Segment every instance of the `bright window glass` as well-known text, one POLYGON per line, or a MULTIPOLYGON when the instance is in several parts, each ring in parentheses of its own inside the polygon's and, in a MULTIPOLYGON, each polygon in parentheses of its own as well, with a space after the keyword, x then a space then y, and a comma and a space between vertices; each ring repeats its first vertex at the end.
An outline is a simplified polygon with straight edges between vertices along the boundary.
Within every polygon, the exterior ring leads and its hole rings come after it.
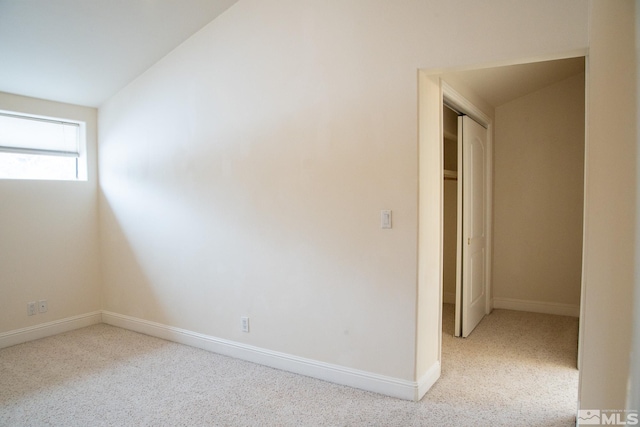
POLYGON ((0 179, 25 179, 48 180, 78 180, 78 173, 77 166, 78 158, 72 157, 55 156, 0 152, 0 179))
POLYGON ((60 119, 28 116, 9 112, 0 112, 0 179, 72 180, 86 180, 86 163, 84 145, 84 124, 79 122, 73 122, 60 119))

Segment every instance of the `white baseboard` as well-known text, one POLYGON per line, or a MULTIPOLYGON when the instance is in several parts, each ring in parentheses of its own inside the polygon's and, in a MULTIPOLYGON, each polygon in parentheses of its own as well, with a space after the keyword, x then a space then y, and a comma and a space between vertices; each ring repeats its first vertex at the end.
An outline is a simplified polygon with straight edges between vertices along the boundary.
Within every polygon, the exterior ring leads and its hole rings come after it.
POLYGON ((493 297, 493 308, 500 309, 506 309, 518 311, 523 311, 559 315, 575 317, 579 317, 580 313, 580 309, 579 305, 534 301, 505 298, 497 298, 493 297))
POLYGON ((73 330, 92 325, 97 324, 102 322, 102 316, 101 311, 97 311, 45 323, 33 326, 5 332, 0 334, 0 348, 3 348, 42 338, 55 335, 73 330))
POLYGON ((435 383, 439 378, 441 374, 441 366, 440 361, 436 361, 428 370, 418 381, 418 393, 416 397, 417 401, 422 399, 427 392, 435 383))
POLYGON ((38 325, 0 333, 0 349, 30 341, 55 335, 103 322, 112 325, 153 336, 278 369, 397 398, 416 401, 420 400, 439 378, 441 370, 440 363, 436 362, 417 382, 386 376, 273 351, 202 334, 107 311, 96 311, 38 325))
POLYGON ((161 324, 107 311, 102 311, 102 322, 115 326, 198 348, 290 372, 307 376, 330 382, 348 386, 406 400, 419 400, 439 377, 440 367, 430 369, 420 382, 410 381, 381 375, 286 354, 210 336, 161 324))

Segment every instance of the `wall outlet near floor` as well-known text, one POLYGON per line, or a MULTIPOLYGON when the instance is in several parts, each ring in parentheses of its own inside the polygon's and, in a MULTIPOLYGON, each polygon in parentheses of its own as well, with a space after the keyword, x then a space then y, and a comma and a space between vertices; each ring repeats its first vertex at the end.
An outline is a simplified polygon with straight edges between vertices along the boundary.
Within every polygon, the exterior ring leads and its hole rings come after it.
POLYGON ((37 314, 36 302, 34 301, 27 303, 27 312, 28 316, 31 316, 37 314))
POLYGON ((40 313, 44 313, 48 311, 48 309, 47 300, 42 300, 38 301, 38 309, 40 313))
POLYGON ((242 332, 249 332, 249 317, 241 317, 241 328, 242 332))

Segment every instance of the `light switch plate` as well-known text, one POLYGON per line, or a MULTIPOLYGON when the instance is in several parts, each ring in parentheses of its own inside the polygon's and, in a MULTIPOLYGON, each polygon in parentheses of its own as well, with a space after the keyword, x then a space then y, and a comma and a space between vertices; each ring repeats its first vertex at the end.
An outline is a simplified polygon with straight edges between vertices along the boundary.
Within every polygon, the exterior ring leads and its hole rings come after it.
POLYGON ((381 228, 384 229, 391 229, 392 227, 392 211, 390 210, 381 210, 381 228))

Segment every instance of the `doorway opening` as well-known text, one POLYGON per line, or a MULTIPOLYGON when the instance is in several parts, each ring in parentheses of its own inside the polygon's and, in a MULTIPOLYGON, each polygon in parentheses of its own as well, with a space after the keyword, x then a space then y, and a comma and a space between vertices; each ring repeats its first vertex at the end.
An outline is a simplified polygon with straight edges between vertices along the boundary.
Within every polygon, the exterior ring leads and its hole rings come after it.
POLYGON ((467 110, 479 119, 473 119, 458 107, 463 99, 449 88, 443 107, 443 240, 443 259, 442 264, 443 302, 453 303, 455 307, 454 335, 466 337, 471 333, 489 311, 489 275, 491 260, 490 252, 491 244, 490 224, 491 210, 491 138, 489 133, 491 119, 478 110, 467 110))
MULTIPOLYGON (((465 107, 448 109, 447 94, 456 91, 490 118, 492 129, 488 132, 493 142, 488 189, 491 202, 488 215, 490 245, 487 256, 491 258, 487 270, 486 313, 498 309, 565 317, 575 324, 575 331, 568 334, 574 354, 573 370, 579 357, 579 319, 582 282, 582 247, 584 204, 585 90, 585 58, 581 56, 555 60, 468 71, 442 72, 420 75, 421 94, 420 225, 424 238, 419 242, 422 254, 419 287, 419 311, 437 310, 439 317, 437 360, 432 370, 442 369, 443 325, 446 332, 447 320, 443 318, 443 303, 455 303, 460 297, 451 285, 460 239, 454 226, 460 219, 449 212, 457 203, 461 168, 450 159, 461 156, 453 147, 457 135, 449 132, 444 122, 448 114, 456 120, 465 107), (436 273, 425 260, 434 253, 439 254, 438 303, 429 299, 433 289, 429 283, 436 273), (434 174, 433 155, 440 157, 438 176, 434 174), (440 245, 437 249, 432 239, 437 228, 440 234, 440 245), (426 201, 439 200, 439 214, 426 201), (445 238, 447 234, 456 236, 453 244, 445 238), (552 124, 541 124, 540 120, 550 120, 552 124)), ((427 327, 423 337, 436 332, 427 327)))

